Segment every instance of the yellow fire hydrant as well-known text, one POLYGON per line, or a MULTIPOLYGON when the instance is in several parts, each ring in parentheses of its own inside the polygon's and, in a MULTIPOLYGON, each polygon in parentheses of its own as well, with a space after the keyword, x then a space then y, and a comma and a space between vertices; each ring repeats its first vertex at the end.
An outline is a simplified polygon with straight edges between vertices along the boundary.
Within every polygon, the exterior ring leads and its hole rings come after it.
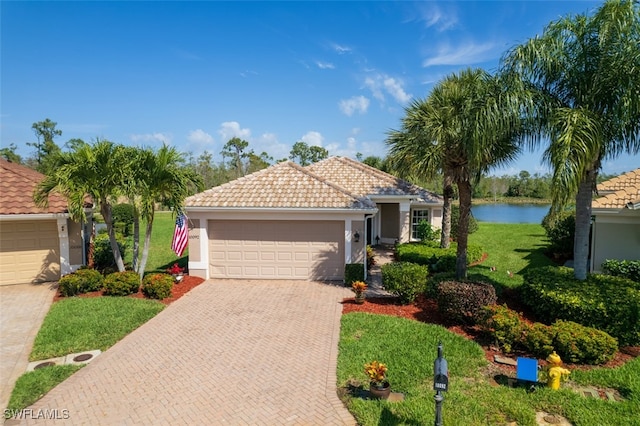
POLYGON ((548 378, 547 385, 552 389, 556 390, 560 388, 561 378, 563 381, 567 379, 570 373, 568 369, 562 367, 562 361, 559 355, 554 351, 545 359, 549 362, 548 373, 548 378))

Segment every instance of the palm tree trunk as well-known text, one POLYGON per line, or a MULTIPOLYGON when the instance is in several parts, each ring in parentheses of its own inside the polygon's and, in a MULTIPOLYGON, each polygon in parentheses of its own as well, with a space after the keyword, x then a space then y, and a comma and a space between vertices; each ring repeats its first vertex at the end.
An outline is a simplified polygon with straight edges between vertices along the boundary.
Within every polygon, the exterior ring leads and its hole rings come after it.
POLYGON ((580 183, 576 197, 576 214, 574 244, 574 275, 577 280, 586 280, 588 271, 589 245, 589 241, 591 225, 591 211, 592 195, 597 176, 597 170, 588 170, 580 183))
POLYGON ((445 170, 443 178, 443 199, 444 197, 441 237, 440 248, 449 248, 450 244, 451 224, 451 204, 453 195, 452 178, 450 174, 445 170))
POLYGON ((456 280, 465 279, 467 276, 467 253, 468 235, 469 219, 471 208, 471 201, 472 191, 470 182, 467 180, 457 181, 460 204, 460 214, 458 226, 457 245, 456 276, 456 280))
POLYGON ((149 253, 152 228, 154 217, 152 212, 152 216, 148 219, 145 232, 145 239, 141 259, 139 265, 139 269, 138 273, 142 280, 144 273, 149 253))
POLYGON ((106 225, 112 251, 119 272, 125 271, 124 263, 119 248, 115 234, 115 232, 112 221, 111 206, 106 200, 101 200, 100 205, 102 215, 106 225))

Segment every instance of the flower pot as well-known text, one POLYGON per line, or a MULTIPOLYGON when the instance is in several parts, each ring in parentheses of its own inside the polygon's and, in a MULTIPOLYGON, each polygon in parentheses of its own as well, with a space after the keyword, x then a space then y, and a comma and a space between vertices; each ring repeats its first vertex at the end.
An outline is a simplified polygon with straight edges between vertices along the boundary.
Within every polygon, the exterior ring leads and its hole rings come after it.
POLYGON ((389 382, 385 382, 380 385, 378 385, 371 381, 369 390, 372 398, 379 399, 388 399, 391 392, 391 390, 389 382))
POLYGON ((356 293, 355 298, 355 303, 358 304, 363 304, 365 300, 365 296, 364 292, 362 293, 356 293))

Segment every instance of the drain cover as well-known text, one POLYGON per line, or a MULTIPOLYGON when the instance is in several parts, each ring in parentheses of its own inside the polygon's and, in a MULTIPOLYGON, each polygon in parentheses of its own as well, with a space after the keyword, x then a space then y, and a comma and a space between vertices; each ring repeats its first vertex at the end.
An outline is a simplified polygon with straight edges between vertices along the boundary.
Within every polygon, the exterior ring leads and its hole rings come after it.
POLYGON ((44 368, 44 367, 56 365, 55 362, 49 361, 48 362, 44 362, 39 364, 34 367, 34 371, 36 369, 44 368))
POLYGON ((75 362, 83 362, 88 360, 92 358, 94 356, 91 354, 86 353, 88 354, 82 354, 74 357, 73 360, 75 362))

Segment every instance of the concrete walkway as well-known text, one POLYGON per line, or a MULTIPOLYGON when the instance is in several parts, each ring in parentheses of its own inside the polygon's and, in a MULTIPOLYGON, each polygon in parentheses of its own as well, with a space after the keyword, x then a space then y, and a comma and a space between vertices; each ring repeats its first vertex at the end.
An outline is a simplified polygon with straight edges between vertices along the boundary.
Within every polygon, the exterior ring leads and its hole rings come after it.
POLYGON ((239 425, 355 425, 355 421, 336 395, 336 364, 342 306, 339 301, 353 294, 344 287, 318 283, 294 281, 255 281, 226 280, 203 283, 112 347, 30 407, 32 417, 43 413, 62 420, 27 419, 20 422, 10 420, 11 424, 50 424, 57 423, 103 425, 176 424, 239 425))
POLYGON ((33 346, 34 339, 51 304, 55 293, 55 286, 49 283, 35 285, 28 284, 0 286, 0 406, 2 410, 6 408, 16 380, 25 372, 28 364, 28 358, 33 346))

